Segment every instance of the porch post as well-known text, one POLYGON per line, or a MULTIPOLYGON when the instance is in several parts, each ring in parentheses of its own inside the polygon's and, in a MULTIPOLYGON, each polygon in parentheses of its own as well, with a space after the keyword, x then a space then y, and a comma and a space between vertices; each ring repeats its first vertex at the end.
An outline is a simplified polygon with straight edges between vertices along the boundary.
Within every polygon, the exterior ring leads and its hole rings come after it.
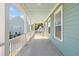
POLYGON ((24 34, 28 33, 27 32, 27 18, 24 14, 24 20, 23 18, 24 22, 24 34))
MULTIPOLYGON (((5 56, 9 56, 10 47, 9 46, 9 4, 5 4, 4 6, 5 6, 4 10, 5 8, 5 16, 4 14, 5 20, 4 18, 5 22, 5 56)), ((4 11, 3 10, 3 12, 4 12, 4 11)))

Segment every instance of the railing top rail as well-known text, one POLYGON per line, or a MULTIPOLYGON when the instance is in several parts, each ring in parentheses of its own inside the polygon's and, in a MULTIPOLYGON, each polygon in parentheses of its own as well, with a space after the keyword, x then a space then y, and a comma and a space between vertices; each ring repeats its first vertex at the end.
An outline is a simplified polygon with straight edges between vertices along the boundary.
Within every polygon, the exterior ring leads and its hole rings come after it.
POLYGON ((16 39, 25 35, 27 36, 28 35, 34 32, 28 32, 27 34, 23 34, 19 36, 13 38, 8 40, 11 41, 16 40, 16 39))
POLYGON ((9 41, 16 40, 18 38, 24 36, 22 35, 26 35, 24 34, 19 36, 18 36, 11 39, 9 39, 9 41))

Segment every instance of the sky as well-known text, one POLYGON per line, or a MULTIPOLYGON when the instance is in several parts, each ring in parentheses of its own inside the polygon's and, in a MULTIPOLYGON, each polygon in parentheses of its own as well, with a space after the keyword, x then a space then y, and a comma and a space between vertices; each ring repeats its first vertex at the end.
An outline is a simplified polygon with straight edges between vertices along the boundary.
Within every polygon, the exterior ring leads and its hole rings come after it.
POLYGON ((20 11, 16 9, 16 7, 12 4, 10 4, 10 8, 9 9, 10 12, 9 16, 10 14, 10 19, 15 18, 13 17, 21 16, 22 18, 22 15, 20 11))

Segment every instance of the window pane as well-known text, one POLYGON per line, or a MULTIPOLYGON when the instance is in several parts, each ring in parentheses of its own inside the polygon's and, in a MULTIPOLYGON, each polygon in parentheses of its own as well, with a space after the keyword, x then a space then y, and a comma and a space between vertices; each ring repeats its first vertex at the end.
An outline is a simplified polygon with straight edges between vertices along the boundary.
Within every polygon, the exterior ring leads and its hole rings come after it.
POLYGON ((61 23, 61 11, 59 11, 56 15, 55 17, 56 25, 60 25, 61 23))
POLYGON ((56 14, 55 19, 55 36, 61 40, 61 10, 56 14))
POLYGON ((61 39, 61 26, 56 26, 56 31, 55 29, 56 32, 55 33, 57 38, 61 39))

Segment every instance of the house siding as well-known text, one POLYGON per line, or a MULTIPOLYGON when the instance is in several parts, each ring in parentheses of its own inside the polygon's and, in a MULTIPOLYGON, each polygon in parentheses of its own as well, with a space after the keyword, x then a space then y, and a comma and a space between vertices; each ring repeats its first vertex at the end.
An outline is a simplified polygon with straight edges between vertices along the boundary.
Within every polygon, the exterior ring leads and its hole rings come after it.
POLYGON ((52 41, 61 52, 62 53, 64 54, 62 55, 79 55, 79 45, 78 47, 79 43, 79 4, 75 3, 77 4, 73 3, 72 4, 70 3, 68 4, 63 4, 63 14, 64 12, 63 16, 64 14, 63 23, 63 34, 64 38, 63 36, 63 42, 57 41, 59 40, 54 39, 54 18, 53 14, 51 17, 51 34, 50 38, 52 41))

